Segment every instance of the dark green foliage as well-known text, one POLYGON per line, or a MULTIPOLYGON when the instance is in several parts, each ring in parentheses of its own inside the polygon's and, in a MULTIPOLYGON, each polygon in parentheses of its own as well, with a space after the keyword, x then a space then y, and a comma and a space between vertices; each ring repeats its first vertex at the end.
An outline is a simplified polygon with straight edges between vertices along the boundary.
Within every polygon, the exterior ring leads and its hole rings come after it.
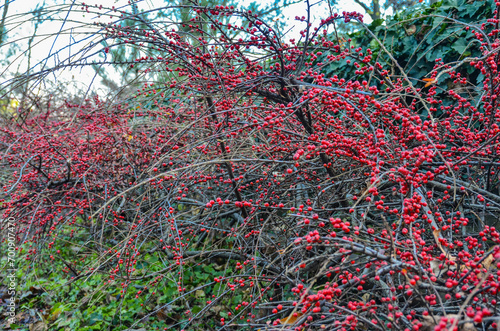
MULTIPOLYGON (((385 20, 377 20, 344 38, 344 46, 354 46, 347 57, 339 61, 328 63, 324 68, 325 74, 329 77, 336 75, 340 78, 351 79, 370 79, 369 75, 365 74, 360 77, 354 72, 358 69, 353 66, 354 61, 360 63, 360 57, 354 50, 361 46, 361 52, 365 55, 367 47, 372 50, 374 57, 383 67, 393 68, 387 75, 391 80, 404 79, 400 69, 388 55, 387 51, 392 55, 415 87, 422 87, 426 84, 421 79, 431 77, 431 72, 436 69, 441 70, 445 68, 439 66, 441 62, 452 64, 457 63, 467 57, 478 57, 482 55, 480 44, 473 36, 473 30, 478 31, 488 17, 492 17, 495 6, 495 2, 491 0, 481 1, 475 1, 472 6, 468 0, 446 0, 434 4, 429 7, 409 8, 385 20)), ((461 86, 459 93, 465 93, 477 99, 476 88, 485 77, 465 62, 457 71, 472 84, 465 87, 461 86)), ((444 74, 439 80, 437 93, 440 94, 456 87, 452 79, 444 74)), ((343 39, 339 36, 334 36, 342 43, 343 39)), ((378 88, 383 88, 380 83, 378 88)))

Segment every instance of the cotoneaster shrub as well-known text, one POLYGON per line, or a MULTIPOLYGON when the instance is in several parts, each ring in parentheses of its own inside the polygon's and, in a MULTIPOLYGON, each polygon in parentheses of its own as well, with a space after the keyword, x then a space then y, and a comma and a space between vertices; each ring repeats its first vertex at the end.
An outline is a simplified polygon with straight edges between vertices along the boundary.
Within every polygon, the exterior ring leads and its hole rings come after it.
MULTIPOLYGON (((327 15, 317 27, 309 24, 309 9, 296 21, 303 38, 291 41, 252 13, 227 6, 204 7, 189 4, 194 18, 177 26, 143 18, 120 10, 81 5, 83 11, 112 15, 114 22, 96 21, 94 33, 111 47, 125 44, 139 49, 144 55, 126 64, 132 69, 135 62, 151 64, 142 87, 126 102, 105 101, 97 97, 82 104, 56 102, 47 109, 29 114, 29 109, 18 109, 24 120, 5 122, 1 130, 2 162, 12 170, 12 178, 3 186, 2 215, 17 220, 17 239, 25 248, 18 254, 34 264, 55 258, 60 252, 52 248, 63 240, 71 240, 73 226, 89 234, 87 247, 100 257, 83 259, 86 267, 76 270, 68 260, 67 282, 105 274, 110 286, 121 286, 123 295, 132 292, 144 302, 142 316, 130 328, 182 301, 187 309, 170 327, 188 329, 207 316, 216 328, 233 329, 429 330, 468 330, 497 329, 500 250, 497 226, 500 205, 498 156, 500 145, 498 5, 491 17, 478 17, 479 23, 463 23, 481 46, 478 57, 460 57, 450 64, 436 58, 433 70, 425 77, 413 77, 395 62, 380 63, 370 48, 340 43, 331 34, 337 21, 363 20, 357 12, 327 15), (446 98, 453 101, 443 104, 435 84, 442 76, 453 80, 454 86, 465 86, 470 82, 458 72, 463 69, 485 76, 477 94, 448 89, 446 98), (197 265, 224 264, 224 273, 194 288, 186 288, 185 274, 197 265), (325 63, 344 62, 357 68, 351 80, 321 73, 325 63), (158 301, 157 292, 174 278, 178 291, 169 302, 158 301), (142 256, 153 254, 164 266, 156 273, 140 267, 142 256), (143 283, 141 290, 128 286, 138 279, 143 283), (119 24, 126 19, 143 27, 119 24)), ((391 59, 391 54, 378 43, 379 51, 391 59)))

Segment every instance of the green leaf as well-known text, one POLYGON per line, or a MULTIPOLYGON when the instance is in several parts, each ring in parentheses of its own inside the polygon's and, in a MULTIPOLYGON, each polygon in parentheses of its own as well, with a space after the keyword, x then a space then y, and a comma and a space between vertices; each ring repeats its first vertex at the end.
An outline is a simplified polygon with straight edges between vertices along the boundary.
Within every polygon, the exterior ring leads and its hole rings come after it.
POLYGON ((459 5, 458 0, 444 0, 441 6, 440 7, 441 10, 445 10, 447 11, 451 9, 458 9, 459 5))
POLYGON ((92 313, 90 316, 89 321, 89 325, 93 325, 95 323, 103 320, 103 318, 102 314, 98 313, 92 313))
POLYGON ((425 57, 428 62, 432 63, 438 58, 442 58, 445 53, 442 49, 437 48, 432 51, 428 52, 425 57))
POLYGON ((213 274, 215 271, 213 267, 209 265, 205 265, 204 264, 203 269, 206 273, 213 274))
POLYGON ((380 18, 381 19, 377 19, 373 21, 372 22, 369 26, 370 31, 371 30, 373 30, 377 27, 380 26, 384 23, 384 19, 380 18))
POLYGON ((459 53, 459 54, 463 54, 466 49, 467 49, 468 45, 467 40, 464 39, 464 38, 460 38, 456 40, 451 47, 453 49, 459 53))
POLYGON ((379 43, 374 39, 372 39, 369 45, 370 49, 374 50, 378 50, 380 47, 379 43))

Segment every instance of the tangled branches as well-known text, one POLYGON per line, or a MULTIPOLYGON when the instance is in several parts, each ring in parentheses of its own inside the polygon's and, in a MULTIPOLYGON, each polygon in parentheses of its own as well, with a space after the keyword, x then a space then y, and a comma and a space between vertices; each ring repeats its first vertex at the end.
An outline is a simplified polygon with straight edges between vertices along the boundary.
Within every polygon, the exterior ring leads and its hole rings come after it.
MULTIPOLYGON (((391 329, 410 330, 497 327, 499 233, 495 227, 500 210, 499 175, 500 127, 497 19, 490 19, 482 26, 469 28, 483 45, 483 58, 460 63, 481 71, 486 78, 472 101, 451 90, 447 92, 454 103, 445 105, 437 96, 433 80, 441 69, 456 84, 468 84, 455 67, 438 62, 428 88, 413 82, 401 71, 391 76, 369 48, 355 47, 330 36, 337 21, 362 20, 357 13, 332 14, 313 29, 308 18, 297 18, 305 27, 300 41, 285 41, 279 32, 250 12, 223 6, 208 7, 189 5, 193 19, 174 28, 169 24, 123 11, 115 23, 97 23, 98 35, 109 44, 103 51, 126 44, 143 53, 126 66, 140 66, 148 79, 132 98, 119 104, 94 98, 83 104, 65 104, 2 127, 2 162, 15 170, 4 189, 3 213, 18 220, 18 240, 29 247, 27 257, 36 260, 75 225, 88 233, 88 246, 100 255, 98 260, 87 260, 87 270, 66 269, 69 282, 103 272, 129 292, 129 282, 140 279, 147 285, 138 295, 154 300, 154 290, 174 274, 179 287, 174 301, 189 301, 190 294, 202 289, 213 296, 194 313, 189 308, 180 324, 185 328, 210 313, 213 307, 224 303, 231 314, 217 317, 217 325, 225 329, 252 327, 281 329, 382 330, 391 329), (195 264, 225 263, 225 274, 190 290, 184 286, 183 274, 195 264), (370 81, 325 76, 321 69, 329 62, 350 59, 355 76, 370 76, 370 81), (167 259, 161 272, 141 272, 136 266, 146 252, 167 259), (231 306, 227 298, 239 296, 239 304, 231 306)), ((145 307, 145 319, 172 305, 172 301, 145 307)), ((103 9, 85 6, 97 12, 103 9)))

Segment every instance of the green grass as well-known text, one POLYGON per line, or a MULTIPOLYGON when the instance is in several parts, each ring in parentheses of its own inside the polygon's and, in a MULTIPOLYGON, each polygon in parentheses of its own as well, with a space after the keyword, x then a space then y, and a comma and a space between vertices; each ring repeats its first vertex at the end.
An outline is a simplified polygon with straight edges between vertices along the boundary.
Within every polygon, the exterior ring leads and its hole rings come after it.
MULTIPOLYGON (((219 277, 233 273, 235 269, 231 261, 224 265, 213 263, 200 264, 190 263, 183 266, 182 285, 188 293, 181 297, 178 288, 178 268, 172 272, 168 271, 168 265, 175 262, 166 260, 162 252, 147 253, 148 249, 144 246, 138 259, 132 277, 141 279, 129 281, 126 289, 121 285, 126 281, 117 277, 114 280, 110 278, 109 270, 97 271, 90 275, 75 279, 71 269, 84 273, 100 258, 93 246, 86 241, 87 235, 74 227, 73 236, 69 237, 68 232, 57 237, 51 249, 36 251, 37 260, 27 260, 31 248, 28 243, 22 246, 23 250, 17 257, 17 297, 20 303, 16 310, 17 316, 31 316, 9 327, 16 330, 29 330, 30 324, 42 323, 50 330, 125 330, 133 326, 134 329, 161 330, 171 327, 193 329, 213 329, 222 316, 227 318, 227 311, 242 300, 242 293, 236 293, 223 303, 218 302, 204 311, 203 318, 187 325, 188 319, 194 316, 207 306, 206 302, 223 291, 220 284, 203 285, 210 284, 215 277, 219 277), (149 275, 164 276, 156 283, 150 283, 156 278, 149 275), (157 313, 146 316, 162 307, 166 306, 157 313)), ((0 329, 9 329, 5 322, 0 322, 0 329)), ((0 252, 7 247, 3 242, 0 246, 0 252)), ((5 306, 0 306, 0 315, 4 313, 5 306)), ((1 269, 0 278, 4 277, 5 270, 1 269)), ((2 259, 1 267, 7 262, 2 259)))

